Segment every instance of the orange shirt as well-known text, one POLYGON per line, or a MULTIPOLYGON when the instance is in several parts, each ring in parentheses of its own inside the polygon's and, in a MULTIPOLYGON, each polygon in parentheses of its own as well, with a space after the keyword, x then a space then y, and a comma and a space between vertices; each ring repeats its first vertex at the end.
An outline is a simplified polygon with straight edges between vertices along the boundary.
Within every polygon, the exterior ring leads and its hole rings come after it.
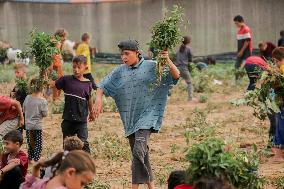
MULTIPOLYGON (((57 71, 59 77, 62 77, 63 76, 62 61, 62 56, 60 52, 59 54, 57 54, 53 56, 53 60, 52 64, 53 66, 53 70, 57 71)), ((57 46, 56 47, 60 50, 62 45, 61 43, 57 43, 57 46)))

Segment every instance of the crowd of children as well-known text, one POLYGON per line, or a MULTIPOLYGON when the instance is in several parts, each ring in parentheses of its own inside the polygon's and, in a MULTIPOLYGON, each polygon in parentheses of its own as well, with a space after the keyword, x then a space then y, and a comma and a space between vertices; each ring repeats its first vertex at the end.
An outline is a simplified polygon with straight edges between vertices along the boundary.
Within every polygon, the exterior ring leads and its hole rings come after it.
MULTIPOLYGON (((61 189, 65 188, 78 189, 93 181, 95 170, 95 165, 93 160, 90 155, 90 150, 88 140, 88 135, 87 122, 94 120, 93 108, 92 106, 93 102, 91 96, 92 89, 96 89, 96 85, 91 74, 91 69, 90 50, 89 43, 91 38, 89 34, 85 33, 82 36, 82 42, 78 45, 76 53, 78 54, 72 60, 73 74, 64 76, 62 66, 63 62, 61 53, 54 55, 52 64, 48 70, 57 74, 56 81, 50 80, 50 87, 52 88, 53 100, 57 100, 60 95, 60 91, 64 91, 65 101, 63 120, 61 126, 62 130, 64 151, 53 155, 51 159, 44 161, 42 159, 43 139, 43 118, 47 116, 48 112, 48 103, 45 92, 40 82, 40 78, 33 78, 29 80, 27 77, 27 66, 24 64, 16 64, 14 68, 16 79, 24 80, 29 83, 27 92, 24 88, 20 88, 16 85, 12 91, 10 97, 0 96, 0 134, 3 139, 4 152, 1 156, 1 167, 0 172, 1 176, 0 189, 18 189, 19 187, 23 189, 30 188, 36 189, 51 188, 56 188, 61 189), (23 130, 26 130, 27 155, 21 148, 24 140, 23 130), (28 164, 33 165, 32 176, 27 176, 28 164)), ((55 36, 61 39, 57 46, 61 52, 62 45, 67 38, 68 33, 65 29, 60 29, 55 32, 55 36)))
MULTIPOLYGON (((0 96, 0 135, 4 141, 4 153, 1 157, 1 166, 0 173, 1 177, 0 188, 45 189, 53 188, 62 189, 79 189, 91 182, 96 172, 94 161, 90 155, 90 149, 88 141, 88 121, 92 121, 97 118, 102 111, 102 95, 110 96, 115 99, 124 125, 126 136, 129 140, 133 158, 132 165, 132 189, 139 188, 139 184, 147 184, 149 189, 154 189, 153 176, 149 158, 149 149, 148 144, 151 134, 160 130, 168 93, 171 86, 177 83, 180 76, 186 81, 188 90, 188 100, 191 101, 193 97, 193 90, 189 67, 189 63, 194 61, 190 46, 191 39, 188 35, 184 37, 176 56, 175 65, 170 59, 167 51, 161 53, 168 61, 170 70, 161 87, 156 88, 159 92, 154 94, 149 91, 148 83, 153 83, 155 62, 151 60, 144 60, 140 53, 138 42, 131 40, 124 41, 118 44, 122 60, 125 64, 117 68, 110 74, 97 86, 91 73, 92 69, 90 46, 91 37, 88 33, 84 33, 81 38, 81 43, 75 46, 76 50, 76 55, 72 60, 73 75, 64 75, 62 66, 63 62, 61 54, 56 54, 48 72, 56 72, 58 77, 55 81, 51 80, 49 84, 52 89, 54 101, 60 97, 60 91, 64 92, 65 102, 61 125, 63 140, 64 151, 55 154, 46 161, 42 159, 43 139, 43 119, 48 113, 48 102, 45 98, 44 89, 40 86, 38 77, 31 79, 29 83, 29 94, 16 86, 12 91, 9 97, 0 96), (28 155, 21 148, 24 140, 23 135, 23 127, 26 131, 26 137, 28 149, 28 155), (95 104, 93 107, 92 90, 98 90, 95 104), (29 163, 33 165, 32 174, 27 177, 27 172, 29 163), (140 72, 147 73, 141 76, 140 72), (145 91, 142 95, 141 90, 145 91)), ((284 74, 284 47, 277 47, 270 42, 259 42, 260 56, 252 56, 252 34, 249 27, 245 25, 244 20, 241 16, 237 16, 233 19, 239 29, 237 37, 238 41, 238 51, 236 68, 244 67, 247 71, 250 82, 247 90, 254 90, 256 82, 261 72, 254 72, 258 66, 261 70, 269 70, 266 60, 273 60, 279 66, 280 72, 284 74)), ((185 173, 181 171, 171 173, 169 180, 169 189, 202 188, 229 189, 233 188, 221 179, 200 178, 193 186, 187 185, 185 181, 185 173)), ((280 114, 270 115, 273 141, 274 161, 284 161, 282 148, 284 144, 284 108, 280 114)), ((27 80, 27 66, 23 64, 18 64, 14 67, 16 79, 27 80)), ((56 48, 61 50, 62 46, 68 35, 66 29, 58 29, 54 35, 61 39, 56 48)), ((200 70, 206 69, 208 64, 215 64, 215 60, 210 57, 207 64, 199 64, 200 70)), ((283 45, 283 31, 277 44, 283 45)))

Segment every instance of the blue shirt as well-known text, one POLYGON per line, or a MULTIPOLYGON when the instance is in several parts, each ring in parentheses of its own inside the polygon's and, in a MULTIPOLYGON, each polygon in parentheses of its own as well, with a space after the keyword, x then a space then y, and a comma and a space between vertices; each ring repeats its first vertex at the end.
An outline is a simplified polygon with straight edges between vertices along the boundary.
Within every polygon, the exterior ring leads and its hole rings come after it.
POLYGON ((156 82, 156 61, 150 60, 145 60, 142 58, 140 62, 132 68, 124 64, 113 70, 110 74, 103 79, 99 85, 99 88, 103 89, 105 96, 111 96, 115 101, 121 117, 124 127, 126 137, 141 129, 151 129, 157 132, 160 130, 168 93, 170 86, 177 83, 168 70, 167 73, 162 79, 161 84, 157 86, 153 86, 156 82))

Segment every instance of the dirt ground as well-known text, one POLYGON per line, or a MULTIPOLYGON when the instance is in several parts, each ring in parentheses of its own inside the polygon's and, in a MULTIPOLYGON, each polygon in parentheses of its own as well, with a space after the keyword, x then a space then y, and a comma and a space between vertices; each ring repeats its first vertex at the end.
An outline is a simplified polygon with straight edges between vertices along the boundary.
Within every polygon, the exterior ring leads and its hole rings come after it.
MULTIPOLYGON (((238 86, 230 86, 225 82, 212 93, 206 94, 208 98, 207 102, 203 103, 198 102, 199 96, 205 94, 195 94, 196 99, 192 102, 187 102, 185 87, 183 82, 179 82, 178 86, 174 87, 171 95, 169 99, 162 128, 160 133, 151 135, 150 151, 153 167, 156 177, 157 188, 164 189, 168 174, 173 170, 186 168, 188 164, 185 159, 185 154, 184 150, 187 146, 186 139, 184 135, 185 130, 183 126, 190 115, 195 108, 208 112, 207 117, 208 122, 218 124, 217 132, 217 136, 224 139, 228 144, 249 148, 255 143, 260 151, 265 149, 268 141, 268 132, 269 126, 268 121, 261 121, 252 116, 252 109, 244 106, 239 107, 235 107, 230 104, 230 100, 240 97, 243 93, 245 88, 245 84, 238 86)), ((104 112, 98 120, 89 124, 89 139, 97 166, 97 179, 101 185, 99 188, 104 189, 108 184, 113 189, 130 188, 131 174, 130 169, 131 159, 129 155, 129 149, 127 141, 124 137, 123 127, 118 113, 104 112)), ((61 121, 61 114, 50 114, 44 121, 44 147, 43 156, 47 157, 57 151, 62 150, 62 137, 60 125, 61 121)), ((261 163, 259 173, 270 181, 280 176, 284 176, 284 164, 271 164, 267 156, 261 156, 261 163)), ((2 94, 7 94, 11 90, 13 85, 11 83, 7 84, 0 84, 2 94)), ((272 189, 277 187, 270 184, 264 188, 272 189)))

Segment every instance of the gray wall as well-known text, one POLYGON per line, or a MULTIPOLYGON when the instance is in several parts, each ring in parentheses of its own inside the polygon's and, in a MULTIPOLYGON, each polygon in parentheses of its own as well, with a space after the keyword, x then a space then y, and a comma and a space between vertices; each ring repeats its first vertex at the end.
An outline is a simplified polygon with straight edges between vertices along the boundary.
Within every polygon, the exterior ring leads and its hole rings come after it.
POLYGON ((163 15, 163 8, 171 6, 173 4, 179 4, 183 6, 186 13, 186 18, 190 21, 190 26, 183 32, 192 36, 192 46, 195 55, 199 55, 212 54, 231 51, 235 51, 236 47, 235 35, 236 29, 232 20, 236 14, 240 14, 244 16, 247 23, 251 28, 253 32, 254 47, 257 47, 257 43, 261 40, 268 40, 276 43, 280 30, 284 29, 284 0, 129 0, 128 2, 112 3, 76 4, 44 4, 32 3, 0 2, 0 39, 11 41, 14 47, 23 48, 26 41, 28 33, 33 27, 37 27, 42 31, 53 33, 57 28, 62 27, 66 28, 70 34, 70 38, 74 40, 79 40, 81 33, 88 32, 92 34, 94 39, 92 43, 102 52, 117 52, 116 44, 122 39, 134 38, 138 40, 144 50, 147 49, 146 43, 150 41, 150 34, 149 29, 152 24, 163 15))

